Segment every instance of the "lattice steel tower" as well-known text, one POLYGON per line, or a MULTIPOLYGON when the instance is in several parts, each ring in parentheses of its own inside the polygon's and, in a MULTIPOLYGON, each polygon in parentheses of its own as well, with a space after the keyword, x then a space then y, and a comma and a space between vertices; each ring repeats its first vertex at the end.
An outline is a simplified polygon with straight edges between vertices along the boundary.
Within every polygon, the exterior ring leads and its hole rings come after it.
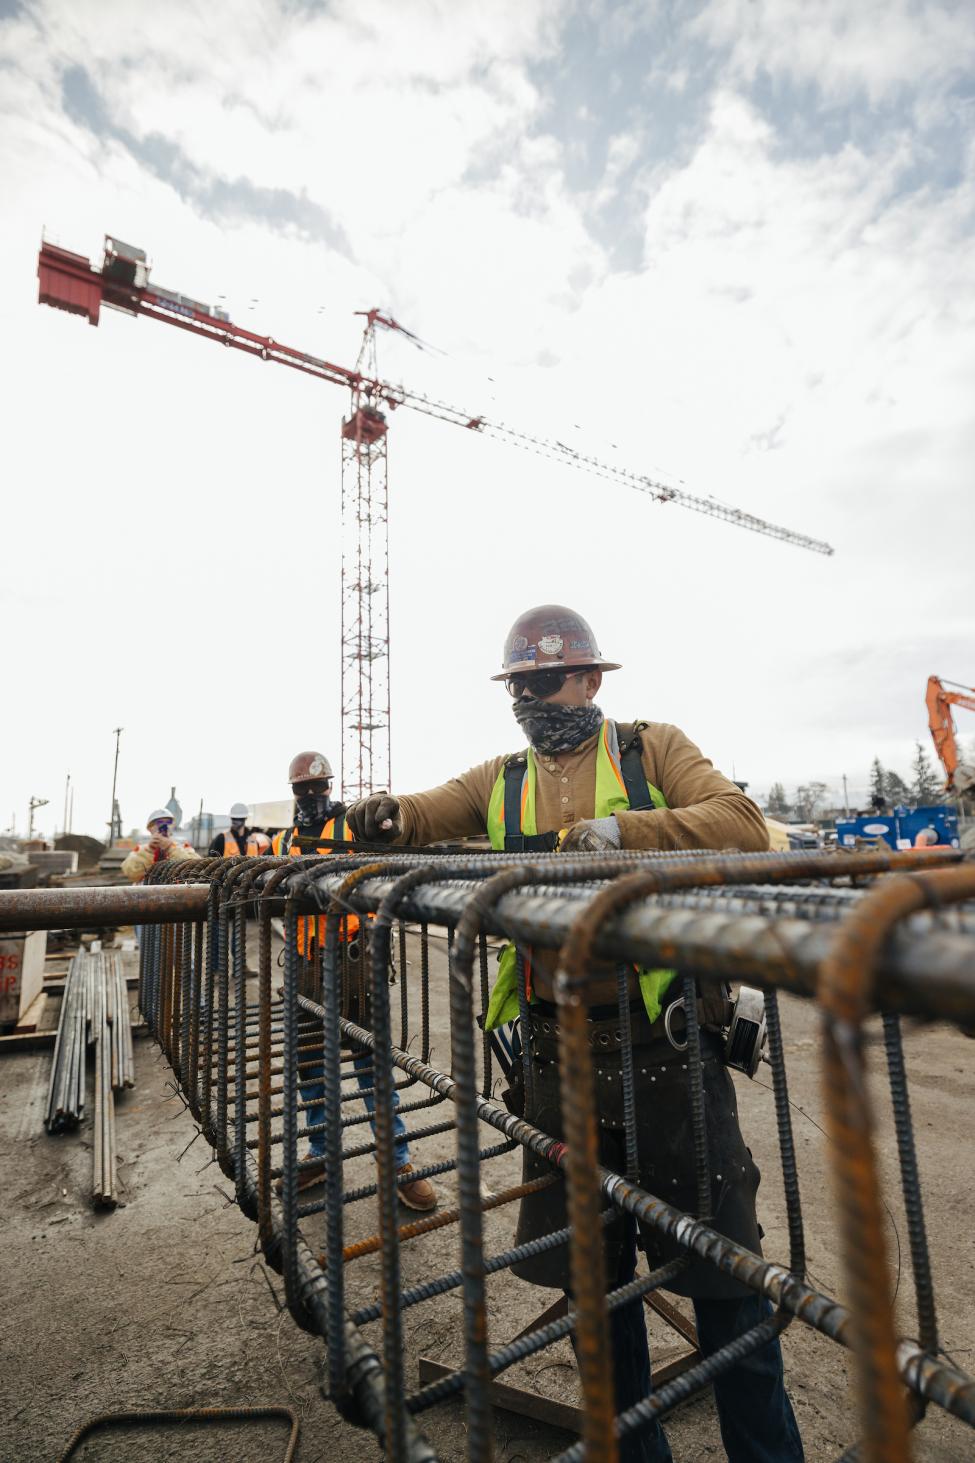
POLYGON ((390 787, 390 721, 387 444, 387 419, 372 402, 372 385, 377 381, 375 329, 378 311, 364 312, 366 323, 351 391, 351 411, 342 426, 341 692, 342 710, 342 796, 346 802, 390 787))

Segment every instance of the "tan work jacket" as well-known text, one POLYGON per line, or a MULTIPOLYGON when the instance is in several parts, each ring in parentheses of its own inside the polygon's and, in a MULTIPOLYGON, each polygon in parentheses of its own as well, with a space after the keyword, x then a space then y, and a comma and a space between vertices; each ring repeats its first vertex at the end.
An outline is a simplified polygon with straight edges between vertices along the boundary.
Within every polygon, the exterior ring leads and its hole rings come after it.
MULTIPOLYGON (((154 849, 147 844, 139 846, 130 853, 121 865, 121 872, 133 883, 141 882, 156 861, 154 849)), ((199 859, 200 855, 186 843, 174 843, 168 854, 169 861, 186 861, 199 859)))
MULTIPOLYGON (((651 722, 641 734, 642 765, 648 781, 663 793, 668 808, 616 813, 623 849, 735 849, 743 851, 767 851, 769 844, 767 827, 759 808, 718 770, 676 726, 651 722)), ((437 788, 399 798, 403 831, 399 843, 420 844, 485 833, 489 799, 507 754, 486 761, 437 788)), ((595 815, 596 735, 572 751, 549 755, 537 754, 536 823, 538 832, 558 831, 595 815)))

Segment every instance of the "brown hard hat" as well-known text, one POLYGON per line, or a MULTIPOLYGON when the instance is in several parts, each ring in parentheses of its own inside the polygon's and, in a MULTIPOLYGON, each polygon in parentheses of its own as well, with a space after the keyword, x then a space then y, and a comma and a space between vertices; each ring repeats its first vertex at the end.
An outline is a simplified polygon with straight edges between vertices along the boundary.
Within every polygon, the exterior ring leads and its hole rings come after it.
POLYGON ((491 680, 503 680, 512 674, 559 667, 576 669, 591 668, 610 670, 620 668, 620 664, 603 660, 591 628, 586 620, 574 610, 563 605, 549 604, 531 609, 519 616, 506 637, 504 649, 504 669, 491 680))
POLYGON ((294 756, 289 767, 288 780, 291 785, 333 778, 332 768, 327 758, 321 753, 314 751, 304 751, 294 756))

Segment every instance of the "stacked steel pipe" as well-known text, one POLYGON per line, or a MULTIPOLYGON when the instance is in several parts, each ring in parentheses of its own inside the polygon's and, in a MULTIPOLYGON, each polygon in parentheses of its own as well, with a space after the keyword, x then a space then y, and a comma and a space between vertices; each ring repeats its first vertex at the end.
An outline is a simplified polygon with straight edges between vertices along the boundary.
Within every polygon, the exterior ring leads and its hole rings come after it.
POLYGON ((76 1126, 84 1118, 86 1085, 86 1060, 91 992, 89 956, 85 950, 73 957, 66 975, 53 1058, 44 1126, 52 1133, 76 1126))
MULTIPOLYGON (((911 1430, 931 1404, 975 1429, 975 1382, 941 1352, 900 1029, 902 1017, 975 1028, 975 870, 951 850, 777 855, 471 855, 395 850, 297 858, 215 860, 154 870, 149 881, 169 887, 176 922, 147 928, 140 963, 140 1004, 272 1265, 283 1275, 287 1304, 297 1324, 327 1340, 330 1395, 344 1415, 373 1429, 392 1460, 434 1460, 437 1407, 463 1397, 470 1460, 493 1456, 492 1389, 502 1371, 574 1334, 582 1390, 581 1442, 562 1456, 616 1462, 620 1438, 649 1425, 796 1319, 855 1354, 860 1431, 843 1455, 872 1463, 896 1463, 911 1457, 911 1430), (685 999, 687 1091, 697 1179, 695 1210, 682 1211, 599 1159, 587 1007, 594 962, 678 969, 685 999), (724 1237, 707 1221, 710 1187, 694 989, 741 979, 764 990, 789 1254, 769 1261, 724 1237), (770 1299, 775 1313, 718 1354, 697 1358, 622 1416, 615 1416, 607 1315, 623 1303, 666 1287, 691 1260, 714 1268, 770 1299), (493 936, 553 953, 564 1142, 515 1115, 493 1097, 495 1071, 519 1057, 477 1029, 491 980, 493 936), (780 992, 812 1000, 822 1012, 824 1097, 842 1232, 845 1302, 823 1293, 806 1274, 798 1168, 791 1126, 780 992), (918 1316, 915 1340, 896 1330, 886 1266, 873 1112, 867 1098, 865 1020, 881 1015, 918 1316), (529 1256, 566 1247, 573 1277, 574 1313, 545 1318, 511 1342, 497 1337, 488 1281, 529 1256), (486 1242, 485 1213, 504 1216, 532 1186, 492 1178, 516 1150, 529 1149, 547 1170, 537 1182, 567 1184, 567 1227, 500 1250, 486 1242), (453 1292, 462 1299, 458 1365, 412 1390, 404 1366, 404 1318, 453 1292), (623 1212, 668 1240, 676 1258, 607 1297, 603 1274, 603 1227, 623 1212), (414 1176, 455 1176, 456 1202, 435 1215, 401 1224, 393 1125, 396 1096, 409 1132, 414 1176), (430 1013, 430 934, 435 926, 448 932, 450 969, 449 1070, 433 1066, 430 1013), (416 1261, 425 1239, 457 1225, 456 1267, 416 1261), (299 1156, 310 1122, 324 1142, 324 1187, 298 1188, 312 1161, 299 1156), (247 909, 256 903, 260 922, 256 982, 249 980, 247 909), (277 969, 272 919, 284 923, 283 972, 277 969), (379 1256, 378 1297, 375 1277, 360 1260, 379 1256)), ((627 1155, 636 1145, 632 1066, 621 1062, 627 1155)), ((619 980, 619 1030, 628 1030, 627 981, 619 980)), ((519 961, 519 1004, 523 1018, 530 1000, 519 961)))
POLYGON ((73 957, 65 982, 51 1074, 45 1124, 51 1134, 78 1125, 85 1117, 87 1047, 94 1046, 93 1202, 101 1207, 114 1207, 118 1202, 115 1147, 115 1093, 135 1085, 134 1062, 128 996, 121 958, 119 953, 81 950, 73 957))

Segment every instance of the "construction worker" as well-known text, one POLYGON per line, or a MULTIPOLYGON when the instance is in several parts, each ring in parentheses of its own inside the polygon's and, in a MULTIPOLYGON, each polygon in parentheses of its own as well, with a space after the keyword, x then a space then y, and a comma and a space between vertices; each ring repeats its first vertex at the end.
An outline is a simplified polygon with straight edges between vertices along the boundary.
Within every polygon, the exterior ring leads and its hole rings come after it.
MULTIPOLYGON (((208 849, 208 856, 230 858, 241 856, 257 857, 271 852, 271 840, 264 832, 247 826, 247 806, 237 801, 230 809, 230 830, 216 834, 208 849)), ((230 949, 231 959, 235 959, 237 946, 236 921, 230 921, 230 949)), ((247 903, 247 918, 256 918, 256 908, 252 902, 247 903)), ((257 972, 248 966, 245 971, 246 977, 254 977, 257 972)))
POLYGON ((199 855, 187 842, 173 839, 174 815, 169 809, 157 808, 150 814, 146 824, 150 837, 147 844, 138 846, 128 854, 121 866, 121 872, 133 883, 142 882, 152 865, 166 859, 175 861, 199 859, 199 855))
MULTIPOLYGON (((768 832, 758 807, 718 771, 677 727, 661 723, 608 721, 594 701, 605 673, 619 666, 603 658, 587 620, 566 606, 544 605, 520 615, 507 636, 500 674, 513 700, 513 713, 529 744, 523 753, 496 757, 429 791, 409 796, 371 795, 350 807, 346 817, 356 839, 419 844, 486 834, 496 850, 727 849, 767 850, 768 832)), ((681 1054, 666 1036, 664 1013, 681 992, 672 970, 634 971, 630 980, 640 1184, 688 1212, 695 1208, 694 1164, 686 1076, 681 1054)), ((699 1006, 715 1229, 757 1252, 761 1245, 754 1200, 760 1176, 739 1130, 733 1083, 721 1059, 723 1045, 715 1029, 727 1019, 727 1004, 716 986, 702 986, 699 1006)), ((731 1463, 797 1463, 804 1453, 785 1387, 778 1341, 764 1346, 718 1378, 714 1386, 724 1445, 731 1463)), ((508 1106, 557 1139, 563 1137, 558 1078, 558 1026, 553 984, 555 960, 548 951, 523 950, 530 1007, 527 1030, 516 1032, 516 1049, 529 1048, 533 1075, 531 1104, 527 1107, 520 1059, 512 1063, 508 1106)), ((621 1173, 626 1168, 620 1051, 612 1042, 619 1025, 615 967, 595 967, 589 995, 594 1045, 604 1026, 610 1037, 598 1046, 601 1162, 621 1173)), ((709 1355, 771 1313, 767 1300, 697 1261, 667 1288, 693 1298, 700 1346, 709 1355)), ((652 1391, 644 1307, 638 1299, 613 1313, 611 1324, 617 1411, 622 1412, 652 1391)), ((520 1245, 568 1224, 562 1183, 521 1201, 516 1241, 520 1245)), ((638 1233, 632 1216, 621 1216, 607 1231, 607 1273, 613 1290, 635 1275, 638 1233)), ((518 1010, 517 964, 513 945, 502 957, 484 1024, 490 1029, 515 1020, 518 1010)), ((568 1251, 563 1247, 516 1265, 515 1274, 535 1284, 569 1291, 568 1251)), ((628 1463, 671 1463, 671 1449, 658 1422, 621 1441, 620 1457, 628 1463)), ((678 1253, 648 1227, 638 1237, 654 1267, 678 1253)), ((552 1169, 525 1149, 524 1179, 533 1180, 552 1169)))
MULTIPOLYGON (((187 842, 173 839, 174 815, 168 808, 157 808, 150 813, 146 824, 150 837, 147 844, 138 846, 128 854, 121 866, 121 872, 133 883, 142 882, 151 867, 156 863, 166 859, 175 861, 199 859, 199 855, 187 842)), ((141 944, 143 925, 134 926, 137 944, 141 944)))
MULTIPOLYGON (((351 841, 352 835, 346 824, 344 804, 332 800, 333 773, 328 759, 318 752, 308 751, 297 754, 291 761, 288 775, 295 801, 295 827, 278 834, 273 842, 274 854, 296 857, 308 853, 333 853, 327 841, 351 841)), ((409 1208, 423 1212, 436 1208, 437 1198, 433 1185, 425 1178, 409 1178, 412 1169, 405 1125, 397 1110, 393 1120, 394 1150, 400 1201, 409 1208)), ((308 1128, 325 1123, 328 1111, 320 1102, 324 1095, 320 1069, 312 1069, 301 1089, 303 1099, 314 1104, 305 1110, 308 1128)), ((307 960, 314 960, 325 937, 326 918, 311 916, 298 922, 298 948, 307 960)), ((321 1184, 324 1170, 325 1135, 322 1131, 309 1133, 309 1157, 320 1163, 299 1171, 299 1190, 321 1184)), ((372 1115, 374 1103, 371 1053, 361 1053, 352 1060, 367 1111, 372 1115)), ((360 920, 350 913, 345 920, 344 937, 349 943, 349 958, 358 959, 360 920)), ((393 1104, 398 1109, 398 1093, 393 1104)))
MULTIPOLYGON (((218 857, 257 856, 271 846, 269 839, 266 847, 258 843, 258 831, 247 826, 248 807, 242 803, 238 802, 232 805, 230 812, 230 827, 228 831, 216 834, 211 843, 208 850, 209 855, 218 857)), ((262 833, 259 837, 266 838, 262 833)))

